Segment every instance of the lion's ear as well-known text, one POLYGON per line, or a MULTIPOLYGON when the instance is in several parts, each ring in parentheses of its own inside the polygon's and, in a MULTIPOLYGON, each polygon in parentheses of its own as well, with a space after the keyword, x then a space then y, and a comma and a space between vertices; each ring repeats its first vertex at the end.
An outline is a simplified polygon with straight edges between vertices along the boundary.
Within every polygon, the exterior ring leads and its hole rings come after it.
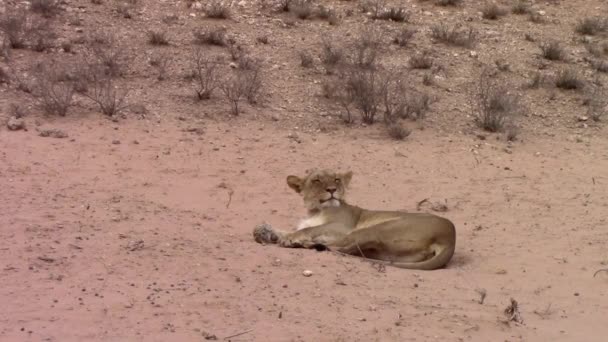
POLYGON ((295 192, 300 193, 302 189, 303 181, 303 180, 296 176, 291 175, 286 178, 288 186, 294 190, 295 192))
POLYGON ((348 186, 352 178, 353 174, 353 172, 351 171, 347 171, 349 172, 344 173, 341 175, 342 181, 345 187, 349 187, 348 186))

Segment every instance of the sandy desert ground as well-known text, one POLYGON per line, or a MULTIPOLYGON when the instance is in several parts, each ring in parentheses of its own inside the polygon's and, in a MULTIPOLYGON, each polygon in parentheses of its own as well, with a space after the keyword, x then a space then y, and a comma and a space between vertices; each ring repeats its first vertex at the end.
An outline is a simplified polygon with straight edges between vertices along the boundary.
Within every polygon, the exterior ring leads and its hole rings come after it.
MULTIPOLYGON (((574 31, 581 18, 608 12, 602 1, 532 1, 530 18, 510 13, 496 21, 483 19, 478 12, 485 2, 465 0, 456 7, 441 7, 430 1, 392 1, 385 5, 402 6, 413 13, 408 23, 369 20, 354 1, 318 1, 339 13, 340 23, 333 26, 320 19, 304 20, 246 1, 233 4, 230 20, 209 19, 185 2, 151 1, 66 1, 59 3, 60 11, 50 19, 57 36, 46 51, 9 48, 1 65, 7 76, 0 88, 0 120, 8 123, 18 104, 25 130, 0 129, 0 341, 605 341, 608 334, 608 260, 608 138, 604 121, 587 119, 589 102, 598 96, 587 89, 568 91, 547 84, 536 89, 520 86, 538 70, 552 77, 564 66, 577 68, 588 84, 603 84, 606 75, 586 63, 590 53, 586 45, 606 42, 605 32, 585 36, 574 31), (291 230, 305 213, 301 199, 284 183, 287 174, 299 174, 311 167, 354 171, 348 201, 366 208, 433 212, 453 220, 457 229, 457 251, 447 268, 434 271, 408 271, 327 252, 264 246, 253 242, 252 227, 263 222, 291 230), (342 123, 339 107, 319 94, 326 76, 316 56, 313 69, 302 69, 297 51, 309 48, 317 57, 324 33, 353 38, 364 21, 382 28, 386 39, 404 25, 422 30, 405 50, 387 42, 385 63, 406 68, 410 55, 428 48, 440 69, 431 85, 421 84, 428 70, 409 70, 410 83, 437 98, 424 119, 402 121, 412 132, 405 140, 390 139, 383 124, 342 123), (22 91, 36 62, 53 59, 70 64, 84 53, 89 35, 104 30, 114 33, 130 60, 116 86, 129 90, 125 111, 109 118, 85 96, 77 93, 66 117, 46 114, 41 108, 38 93, 22 91), (192 32, 197 27, 225 26, 262 63, 265 83, 259 104, 243 103, 242 114, 234 117, 220 92, 200 102, 183 76, 188 73, 192 32), (522 96, 528 110, 516 119, 518 137, 510 142, 504 133, 488 133, 474 124, 469 86, 481 68, 503 58, 511 65, 498 75, 522 96), (438 20, 468 23, 480 32, 480 43, 473 49, 440 45, 428 37, 429 27, 438 20), (539 56, 538 42, 550 37, 561 40, 569 53, 565 61, 547 61, 539 56), (149 29, 166 28, 170 45, 152 47, 145 38, 149 29), (166 78, 160 81, 149 59, 159 53, 171 58, 166 78), (517 302, 520 321, 504 313, 513 298, 517 302), (66 53, 64 42, 74 44, 66 53)), ((208 47, 211 54, 226 54, 223 47, 208 47)), ((5 1, 5 10, 24 3, 5 1)), ((506 0, 498 4, 508 9, 514 3, 506 0)))

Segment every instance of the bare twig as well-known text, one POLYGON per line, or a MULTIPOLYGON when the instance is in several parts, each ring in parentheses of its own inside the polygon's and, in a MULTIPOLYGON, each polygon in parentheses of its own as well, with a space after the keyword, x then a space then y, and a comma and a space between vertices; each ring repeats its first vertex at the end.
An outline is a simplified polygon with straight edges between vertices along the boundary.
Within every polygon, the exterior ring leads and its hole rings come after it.
POLYGON ((598 273, 603 272, 608 272, 608 268, 603 268, 605 269, 600 269, 595 272, 593 276, 594 278, 598 273))
POLYGON ((227 340, 231 338, 243 335, 252 331, 253 331, 253 329, 249 329, 249 330, 232 335, 228 336, 223 338, 223 340, 227 340))

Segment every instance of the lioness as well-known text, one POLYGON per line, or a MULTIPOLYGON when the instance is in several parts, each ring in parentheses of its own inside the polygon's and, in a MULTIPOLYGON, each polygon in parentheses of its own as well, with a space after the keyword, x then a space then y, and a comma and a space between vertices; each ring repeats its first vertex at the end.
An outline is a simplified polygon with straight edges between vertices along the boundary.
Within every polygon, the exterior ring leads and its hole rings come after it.
POLYGON ((268 224, 260 225, 254 229, 254 239, 260 243, 276 243, 282 247, 326 249, 376 260, 386 264, 409 269, 431 270, 441 268, 449 262, 454 253, 456 236, 454 224, 447 219, 431 214, 367 210, 348 204, 345 200, 345 193, 352 176, 352 172, 340 173, 324 170, 312 170, 303 178, 291 175, 287 177, 287 185, 302 196, 309 215, 301 221, 296 231, 290 233, 273 230, 268 224))

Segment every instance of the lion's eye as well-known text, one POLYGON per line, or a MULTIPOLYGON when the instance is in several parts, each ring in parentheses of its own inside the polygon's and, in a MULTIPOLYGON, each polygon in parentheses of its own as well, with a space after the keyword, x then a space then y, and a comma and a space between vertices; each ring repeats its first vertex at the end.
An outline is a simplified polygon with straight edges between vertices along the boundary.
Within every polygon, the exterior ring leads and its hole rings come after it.
POLYGON ((336 178, 335 181, 335 183, 339 184, 341 181, 339 178, 336 178))
POLYGON ((318 179, 314 179, 313 182, 315 184, 319 184, 322 182, 318 179))

